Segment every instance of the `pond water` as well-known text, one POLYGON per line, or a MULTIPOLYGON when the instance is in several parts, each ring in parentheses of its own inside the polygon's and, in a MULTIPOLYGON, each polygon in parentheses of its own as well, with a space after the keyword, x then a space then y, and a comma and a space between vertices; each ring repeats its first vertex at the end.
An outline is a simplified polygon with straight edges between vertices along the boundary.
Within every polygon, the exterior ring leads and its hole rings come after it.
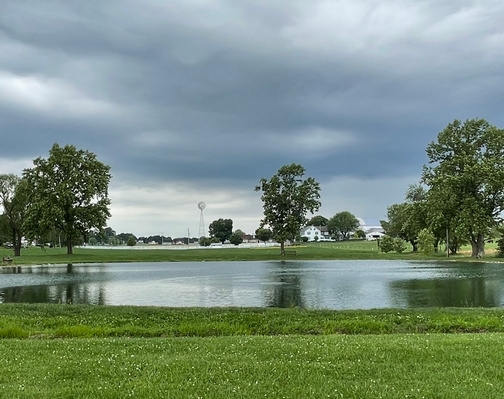
POLYGON ((499 307, 504 305, 504 264, 490 263, 423 262, 364 260, 360 261, 333 260, 325 261, 216 262, 152 263, 126 263, 94 265, 35 266, 22 268, 4 267, 0 269, 0 302, 49 303, 68 302, 101 305, 127 305, 185 307, 191 306, 210 307, 298 307, 314 309, 346 309, 444 307, 499 307))

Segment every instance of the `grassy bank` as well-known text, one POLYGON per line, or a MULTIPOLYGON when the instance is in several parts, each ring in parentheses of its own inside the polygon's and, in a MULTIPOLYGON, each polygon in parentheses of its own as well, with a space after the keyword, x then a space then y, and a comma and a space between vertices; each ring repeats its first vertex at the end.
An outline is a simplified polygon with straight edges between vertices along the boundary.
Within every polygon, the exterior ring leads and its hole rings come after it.
POLYGON ((52 399, 57 398, 207 398, 406 398, 500 398, 504 389, 504 375, 501 350, 504 346, 504 334, 435 335, 321 336, 177 338, 133 339, 123 338, 44 340, 11 340, 2 342, 0 349, 2 368, 0 372, 0 397, 13 399, 24 398, 52 399))
POLYGON ((80 338, 95 337, 99 338, 112 337, 190 337, 272 335, 314 335, 347 334, 448 333, 504 332, 504 309, 467 309, 375 310, 335 311, 324 310, 241 308, 164 308, 154 307, 66 305, 26 304, 2 304, 0 308, 0 338, 80 338))
POLYGON ((0 332, 5 339, 0 340, 0 397, 11 398, 207 398, 381 398, 500 398, 504 389, 504 375, 501 350, 504 346, 504 309, 455 309, 336 311, 311 311, 295 309, 185 309, 56 305, 26 305, 2 304, 0 308, 0 332))
MULTIPOLYGON (((303 260, 344 259, 393 259, 416 260, 446 260, 446 255, 442 253, 435 254, 428 256, 418 253, 407 252, 402 254, 392 253, 385 254, 378 251, 377 242, 355 241, 347 242, 323 243, 311 243, 289 248, 297 253, 281 256, 279 248, 275 247, 243 248, 234 247, 230 248, 194 249, 139 249, 135 248, 119 249, 98 249, 76 248, 73 255, 66 255, 66 248, 47 248, 43 250, 37 247, 24 248, 20 257, 13 258, 13 265, 57 264, 76 263, 103 263, 126 262, 157 262, 168 261, 172 262, 195 261, 237 261, 294 259, 303 260)), ((462 261, 473 260, 467 249, 463 248, 460 254, 449 259, 462 261)), ((487 248, 488 254, 485 259, 494 261, 498 260, 494 255, 494 248, 487 248)), ((12 256, 12 251, 2 248, 0 252, 1 256, 12 256)))

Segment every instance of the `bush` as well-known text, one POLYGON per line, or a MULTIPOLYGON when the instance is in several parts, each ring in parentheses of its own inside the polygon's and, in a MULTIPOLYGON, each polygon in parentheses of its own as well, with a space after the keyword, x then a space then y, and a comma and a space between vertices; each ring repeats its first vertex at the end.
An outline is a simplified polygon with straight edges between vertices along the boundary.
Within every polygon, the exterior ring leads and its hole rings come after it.
POLYGON ((390 251, 394 250, 394 239, 387 235, 383 235, 379 241, 379 247, 381 252, 386 253, 390 252, 390 251))
POLYGON ((208 237, 203 237, 205 236, 201 237, 200 236, 199 245, 205 247, 206 247, 210 246, 211 242, 211 239, 208 237))
POLYGON ((407 245, 405 241, 398 237, 394 239, 394 251, 398 253, 402 253, 407 249, 407 245))
POLYGON ((356 237, 354 238, 361 239, 365 239, 366 237, 366 235, 364 231, 360 229, 356 231, 354 235, 356 237))
POLYGON ((242 236, 238 233, 236 233, 236 232, 232 234, 229 240, 231 244, 237 245, 241 244, 243 241, 243 240, 242 236))
POLYGON ((303 236, 302 239, 303 242, 308 242, 309 240, 309 238, 305 236, 303 236))
POLYGON ((136 244, 136 240, 134 236, 130 236, 127 241, 127 246, 135 246, 136 244))
POLYGON ((431 231, 427 229, 424 229, 419 232, 418 239, 418 247, 421 252, 427 255, 428 255, 434 252, 435 237, 431 231))

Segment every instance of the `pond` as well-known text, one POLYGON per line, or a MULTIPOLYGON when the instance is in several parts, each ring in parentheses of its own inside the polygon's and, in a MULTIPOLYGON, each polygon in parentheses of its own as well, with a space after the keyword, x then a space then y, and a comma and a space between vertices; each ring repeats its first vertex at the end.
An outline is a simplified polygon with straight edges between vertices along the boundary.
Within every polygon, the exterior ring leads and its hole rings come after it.
POLYGON ((37 266, 19 268, 7 267, 0 268, 0 302, 49 303, 66 302, 101 305, 128 305, 186 307, 192 306, 207 307, 298 307, 314 309, 349 309, 443 307, 499 307, 504 305, 504 264, 492 263, 421 262, 365 260, 332 260, 328 261, 303 261, 235 262, 133 263, 90 265, 37 266))

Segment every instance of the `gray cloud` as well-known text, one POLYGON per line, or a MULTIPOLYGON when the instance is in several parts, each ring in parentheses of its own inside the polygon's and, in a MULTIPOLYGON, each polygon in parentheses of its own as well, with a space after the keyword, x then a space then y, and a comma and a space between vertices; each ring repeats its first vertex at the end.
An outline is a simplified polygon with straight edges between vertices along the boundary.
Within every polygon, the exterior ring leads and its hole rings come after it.
MULTIPOLYGON (((246 223, 241 228, 251 230, 260 217, 260 202, 251 189, 260 177, 272 175, 283 163, 301 162, 325 189, 323 211, 328 217, 344 208, 368 217, 383 218, 387 204, 401 201, 406 179, 417 180, 425 159, 424 149, 451 120, 481 117, 503 127, 504 54, 502 50, 504 5, 499 1, 332 1, 328 0, 276 2, 267 1, 193 0, 150 1, 116 0, 65 1, 48 0, 6 1, 0 5, 0 127, 3 141, 9 150, 0 163, 2 170, 46 154, 53 142, 71 143, 94 152, 113 168, 114 182, 113 215, 111 223, 127 229, 129 222, 147 234, 154 215, 165 212, 151 204, 139 213, 145 217, 144 224, 128 218, 135 191, 153 189, 173 195, 170 186, 178 187, 187 201, 199 201, 198 194, 219 197, 217 209, 224 210, 224 199, 239 197, 232 207, 233 217, 246 223), (360 201, 359 209, 353 210, 358 201, 347 191, 363 192, 372 185, 375 201, 360 201), (338 180, 347 188, 338 192, 338 180), (397 190, 389 189, 396 180, 397 190)), ((190 206, 183 212, 179 200, 168 204, 182 217, 190 218, 190 206)), ((138 195, 138 208, 149 202, 138 195)), ((161 223, 172 223, 173 216, 166 217, 161 223)), ((180 221, 172 224, 174 229, 182 229, 180 221)))

